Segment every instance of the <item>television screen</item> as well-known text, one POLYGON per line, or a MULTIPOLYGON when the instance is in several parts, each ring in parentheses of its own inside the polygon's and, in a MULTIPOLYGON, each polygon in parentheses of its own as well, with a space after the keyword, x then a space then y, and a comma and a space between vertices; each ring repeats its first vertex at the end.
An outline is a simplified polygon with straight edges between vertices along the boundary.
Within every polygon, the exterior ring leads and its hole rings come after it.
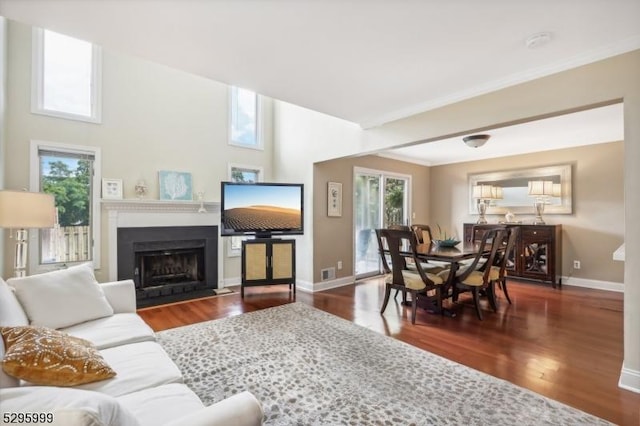
POLYGON ((246 183, 222 182, 221 187, 221 236, 242 235, 254 235, 267 237, 276 234, 303 234, 303 184, 267 183, 246 183))

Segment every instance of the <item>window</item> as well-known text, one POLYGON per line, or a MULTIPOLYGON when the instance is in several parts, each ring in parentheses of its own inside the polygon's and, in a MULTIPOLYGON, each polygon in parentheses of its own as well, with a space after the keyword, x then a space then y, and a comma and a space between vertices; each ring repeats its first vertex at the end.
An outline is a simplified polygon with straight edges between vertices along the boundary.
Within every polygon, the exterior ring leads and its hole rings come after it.
POLYGON ((33 33, 32 99, 32 112, 57 117, 99 123, 101 119, 100 78, 101 52, 99 47, 88 42, 77 39, 40 28, 34 28, 33 33))
POLYGON ((259 119, 260 113, 259 97, 255 92, 235 87, 231 87, 230 96, 230 144, 249 148, 262 149, 262 140, 260 128, 261 124, 259 119))
POLYGON ((92 261, 95 268, 99 268, 99 233, 100 229, 98 189, 100 152, 98 148, 47 143, 33 141, 31 147, 31 190, 54 194, 57 213, 56 225, 50 229, 41 229, 39 233, 39 244, 30 244, 31 256, 31 271, 36 272, 47 270, 71 263, 92 261))
MULTIPOLYGON (((236 164, 229 164, 229 178, 231 182, 253 183, 262 181, 263 168, 259 167, 238 165, 236 164)), ((228 256, 233 257, 241 255, 242 242, 247 237, 234 236, 229 238, 228 256)))

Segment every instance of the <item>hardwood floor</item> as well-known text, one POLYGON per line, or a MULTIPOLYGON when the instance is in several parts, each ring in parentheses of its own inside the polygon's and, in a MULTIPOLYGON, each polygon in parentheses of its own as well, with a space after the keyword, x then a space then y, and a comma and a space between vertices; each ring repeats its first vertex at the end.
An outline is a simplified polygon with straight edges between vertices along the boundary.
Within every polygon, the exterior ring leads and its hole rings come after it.
MULTIPOLYGON (((617 387, 623 359, 623 294, 565 286, 560 291, 538 284, 509 281, 509 291, 513 304, 509 306, 499 289, 499 311, 493 314, 484 300, 484 321, 478 321, 467 293, 461 296, 457 318, 450 318, 429 314, 419 309, 415 325, 410 324, 410 310, 391 299, 384 315, 379 313, 384 291, 382 280, 378 278, 314 294, 298 292, 296 301, 308 304, 394 338, 529 389, 618 424, 640 425, 640 395, 617 387)), ((249 287, 242 301, 238 290, 232 294, 140 310, 140 315, 157 331, 198 322, 227 317, 292 302, 286 286, 249 287)))

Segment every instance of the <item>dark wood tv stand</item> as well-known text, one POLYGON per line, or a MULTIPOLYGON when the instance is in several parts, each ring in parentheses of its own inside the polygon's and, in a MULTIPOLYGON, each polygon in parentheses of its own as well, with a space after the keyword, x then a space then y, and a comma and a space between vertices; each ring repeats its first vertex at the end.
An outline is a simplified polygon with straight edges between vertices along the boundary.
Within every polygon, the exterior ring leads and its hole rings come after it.
POLYGON ((296 293, 295 274, 295 240, 291 239, 265 238, 258 238, 251 240, 246 240, 242 242, 242 259, 241 288, 241 297, 244 298, 244 287, 282 284, 289 284, 289 291, 293 291, 294 297, 296 293))

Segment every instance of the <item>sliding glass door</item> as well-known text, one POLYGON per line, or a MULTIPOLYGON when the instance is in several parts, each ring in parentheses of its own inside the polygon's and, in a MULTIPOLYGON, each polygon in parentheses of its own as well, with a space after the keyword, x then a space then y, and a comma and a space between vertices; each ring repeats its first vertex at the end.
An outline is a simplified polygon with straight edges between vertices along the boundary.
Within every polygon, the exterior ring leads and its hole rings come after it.
POLYGON ((356 278, 361 278, 378 274, 381 268, 378 251, 375 229, 396 225, 408 224, 410 177, 382 171, 356 168, 354 172, 354 238, 355 268, 356 278))

